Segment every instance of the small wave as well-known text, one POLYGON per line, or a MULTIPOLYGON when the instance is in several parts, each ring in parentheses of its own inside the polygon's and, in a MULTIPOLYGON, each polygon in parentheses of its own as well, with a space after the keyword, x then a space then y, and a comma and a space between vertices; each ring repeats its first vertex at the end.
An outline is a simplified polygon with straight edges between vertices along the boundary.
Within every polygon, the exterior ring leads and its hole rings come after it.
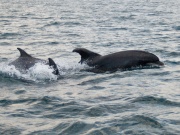
POLYGON ((74 26, 83 25, 81 23, 77 22, 65 22, 64 25, 70 26, 74 26))
POLYGON ((156 118, 152 118, 145 116, 141 115, 137 115, 133 117, 130 119, 137 121, 138 123, 139 125, 139 123, 143 125, 147 125, 155 128, 162 128, 163 126, 156 120, 154 119, 156 118))
POLYGON ((65 25, 73 26, 76 25, 83 25, 81 23, 77 22, 63 22, 65 23, 59 22, 51 22, 48 24, 44 25, 44 27, 54 26, 65 25))
POLYGON ((3 125, 5 124, 2 125, 1 123, 0 128, 0 134, 3 135, 8 135, 12 134, 16 135, 21 134, 22 129, 18 129, 17 127, 13 127, 9 125, 3 125))
POLYGON ((102 106, 98 106, 96 107, 92 107, 88 109, 87 108, 86 114, 87 116, 94 117, 103 116, 107 114, 105 113, 109 112, 106 110, 108 109, 102 106))
POLYGON ((100 90, 105 89, 105 87, 99 86, 93 86, 87 89, 90 90, 100 90))
MULTIPOLYGON (((41 105, 45 104, 46 105, 54 103, 61 101, 61 99, 53 96, 53 97, 48 96, 44 96, 44 97, 38 99, 38 103, 36 104, 41 105)), ((64 104, 61 105, 64 106, 64 104)), ((59 105, 61 106, 60 103, 59 105)))
POLYGON ((174 28, 177 32, 178 31, 180 30, 180 26, 173 26, 173 30, 174 28))
POLYGON ((66 36, 71 37, 80 37, 80 35, 78 34, 69 34, 66 36))
MULTIPOLYGON (((35 97, 31 98, 13 99, 4 99, 0 100, 0 106, 5 107, 10 107, 11 105, 24 104, 28 106, 33 106, 27 109, 18 109, 14 112, 13 112, 8 115, 15 117, 36 117, 40 115, 38 114, 43 114, 44 116, 44 117, 48 118, 47 115, 48 114, 52 111, 50 110, 54 110, 59 107, 64 107, 65 103, 66 102, 61 103, 61 99, 54 97, 45 96, 43 97, 35 97), (33 111, 32 109, 33 107, 33 111)), ((59 112, 57 113, 56 111, 56 115, 55 113, 54 118, 58 118, 55 116, 58 116, 59 112)), ((67 104, 73 103, 72 102, 68 102, 67 104)))
POLYGON ((50 23, 45 25, 44 27, 51 26, 57 26, 62 24, 59 22, 50 22, 50 23))
POLYGON ((37 117, 54 119, 61 118, 69 118, 73 116, 79 115, 80 113, 85 111, 86 106, 82 105, 79 105, 77 102, 73 101, 65 101, 58 97, 52 96, 45 96, 41 97, 24 98, 20 99, 4 99, 0 100, 0 106, 3 107, 9 107, 14 105, 23 104, 28 106, 31 108, 25 109, 18 109, 14 112, 10 113, 9 116, 18 117, 37 117), (53 113, 52 111, 53 109, 53 113))
POLYGON ((151 104, 155 104, 169 106, 175 106, 180 107, 180 103, 176 102, 173 102, 168 100, 164 98, 159 98, 151 96, 146 96, 142 97, 139 97, 132 101, 134 103, 138 102, 137 103, 151 104))
POLYGON ((48 108, 46 105, 45 110, 43 113, 42 111, 43 115, 42 117, 45 118, 55 119, 60 118, 66 118, 77 117, 83 113, 81 112, 84 112, 86 108, 85 106, 75 105, 70 105, 66 106, 63 104, 61 105, 64 105, 60 107, 59 105, 57 106, 53 105, 49 105, 48 108), (54 112, 49 112, 49 110, 54 110, 54 112))
POLYGON ((171 51, 173 52, 169 52, 169 56, 174 56, 172 57, 176 56, 179 57, 180 56, 180 52, 175 52, 171 51))
POLYGON ((117 17, 113 17, 113 19, 118 20, 125 21, 130 20, 134 20, 135 19, 135 15, 130 15, 128 16, 123 16, 117 17))
POLYGON ((101 83, 103 79, 106 79, 106 77, 102 78, 91 79, 86 81, 80 82, 82 83, 78 84, 84 86, 82 85, 87 85, 94 84, 92 85, 96 84, 101 83))
POLYGON ((121 28, 116 27, 118 28, 112 28, 108 30, 115 31, 121 31, 119 30, 125 31, 129 29, 125 27, 119 27, 121 28))
POLYGON ((173 65, 180 65, 180 61, 178 61, 166 60, 165 62, 170 64, 173 65))
MULTIPOLYGON (((64 134, 69 135, 75 135, 82 134, 86 131, 87 131, 92 128, 92 126, 94 125, 90 124, 84 122, 79 121, 75 122, 71 124, 66 124, 66 126, 65 127, 60 124, 58 127, 61 127, 61 130, 58 129, 59 133, 58 134, 62 135, 66 135, 64 134)), ((56 128, 53 130, 57 130, 57 126, 56 128)))
POLYGON ((56 45, 60 43, 55 41, 53 42, 49 42, 48 44, 52 45, 56 45))
POLYGON ((72 123, 62 122, 55 127, 54 129, 50 130, 37 131, 30 133, 33 134, 51 134, 66 135, 78 135, 86 133, 87 131, 93 127, 93 124, 86 123, 81 121, 76 121, 72 123))
POLYGON ((136 115, 134 116, 128 117, 121 119, 118 120, 118 119, 111 121, 106 122, 106 125, 109 125, 101 128, 95 128, 91 130, 86 134, 88 135, 92 135, 97 134, 97 135, 105 133, 106 134, 118 134, 116 133, 123 134, 152 134, 152 131, 155 134, 159 133, 160 135, 163 131, 163 125, 156 120, 156 118, 153 118, 142 115, 136 115), (138 128, 139 127, 141 128, 138 128))
POLYGON ((5 39, 10 38, 21 35, 18 33, 0 33, 0 39, 5 39))
POLYGON ((38 101, 37 100, 36 98, 30 98, 26 99, 18 99, 14 100, 8 99, 4 99, 0 100, 0 106, 7 107, 5 106, 9 106, 13 104, 17 104, 28 103, 28 104, 34 102, 38 101))

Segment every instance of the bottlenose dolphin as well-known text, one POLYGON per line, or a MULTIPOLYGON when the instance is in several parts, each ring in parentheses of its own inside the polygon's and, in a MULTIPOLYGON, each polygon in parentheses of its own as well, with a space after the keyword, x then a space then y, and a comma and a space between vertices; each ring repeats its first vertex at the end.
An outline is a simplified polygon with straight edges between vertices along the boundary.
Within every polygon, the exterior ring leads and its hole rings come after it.
POLYGON ((18 49, 20 53, 20 57, 18 58, 14 61, 8 64, 10 65, 14 65, 16 69, 17 69, 22 72, 27 72, 25 71, 32 67, 37 63, 42 63, 46 65, 48 65, 52 67, 54 69, 53 74, 58 75, 59 75, 59 72, 57 66, 54 61, 50 58, 48 58, 48 61, 32 57, 30 54, 26 53, 23 49, 19 48, 16 49, 18 49))
POLYGON ((131 50, 118 52, 102 56, 99 54, 88 50, 84 48, 77 48, 72 51, 78 53, 82 56, 81 57, 80 63, 86 63, 88 66, 93 67, 94 67, 95 70, 91 70, 95 72, 115 71, 119 69, 127 69, 131 68, 148 66, 153 64, 158 65, 164 65, 159 59, 157 56, 151 53, 145 51, 135 50, 131 50))

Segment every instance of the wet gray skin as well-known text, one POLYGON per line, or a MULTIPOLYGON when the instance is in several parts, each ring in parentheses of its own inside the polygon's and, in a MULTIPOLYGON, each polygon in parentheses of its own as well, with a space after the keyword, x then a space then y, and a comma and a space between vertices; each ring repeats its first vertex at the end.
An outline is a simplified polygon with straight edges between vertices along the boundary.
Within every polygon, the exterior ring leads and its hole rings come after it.
POLYGON ((48 58, 48 61, 32 57, 32 56, 27 53, 22 49, 20 48, 16 48, 18 49, 20 53, 20 57, 13 61, 14 62, 9 63, 9 65, 14 65, 15 67, 15 68, 24 73, 25 72, 30 68, 34 66, 37 63, 42 63, 46 65, 52 66, 54 70, 53 72, 55 75, 59 75, 59 72, 57 66, 54 61, 50 58, 48 58))
POLYGON ((130 68, 142 66, 142 67, 147 66, 154 64, 162 66, 163 64, 156 55, 153 54, 145 51, 135 50, 131 50, 118 52, 111 54, 107 54, 109 55, 102 56, 99 54, 88 50, 83 48, 77 48, 72 51, 75 52, 80 53, 81 57, 80 63, 86 63, 88 66, 93 67, 97 70, 96 71, 102 72, 103 71, 115 71, 118 69, 128 69, 130 68))

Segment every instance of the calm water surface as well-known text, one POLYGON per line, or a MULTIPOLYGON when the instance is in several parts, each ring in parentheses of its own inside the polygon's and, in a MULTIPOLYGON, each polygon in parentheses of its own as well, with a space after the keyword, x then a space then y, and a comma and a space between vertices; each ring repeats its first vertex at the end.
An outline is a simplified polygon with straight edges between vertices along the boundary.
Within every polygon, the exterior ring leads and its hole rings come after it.
POLYGON ((0 97, 0 134, 13 135, 25 134, 32 135, 36 134, 49 135, 123 135, 129 134, 152 135, 158 134, 169 135, 178 135, 180 132, 180 28, 180 0, 70 0, 0 0, 0 97), (73 48, 83 47, 103 55, 124 50, 136 49, 149 51, 157 55, 166 65, 161 68, 140 69, 129 71, 97 74, 83 71, 88 66, 77 64, 81 57, 77 54, 72 52, 73 48), (6 65, 20 56, 17 47, 24 49, 33 56, 43 59, 52 58, 58 63, 61 76, 59 80, 52 74, 50 69, 39 64, 36 65, 25 74, 20 73, 12 66, 6 65))

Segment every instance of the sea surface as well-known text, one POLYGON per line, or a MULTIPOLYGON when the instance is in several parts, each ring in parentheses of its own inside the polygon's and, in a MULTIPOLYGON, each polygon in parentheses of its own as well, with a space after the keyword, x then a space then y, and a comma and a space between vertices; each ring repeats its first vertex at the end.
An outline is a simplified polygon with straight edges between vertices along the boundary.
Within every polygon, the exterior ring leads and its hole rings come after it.
POLYGON ((180 7, 180 0, 0 0, 0 134, 4 135, 104 135, 180 135, 180 7), (136 49, 137 50, 144 50, 156 54, 165 65, 159 68, 150 68, 101 73, 100 74, 85 71, 88 65, 82 65, 78 63, 80 60, 80 55, 72 52, 73 49, 82 47, 98 53, 104 55, 119 51, 136 49), (7 64, 19 57, 18 47, 23 49, 34 57, 46 60, 51 57, 58 65, 60 71, 61 77, 57 78, 49 67, 41 64, 37 64, 25 73, 21 73, 13 66, 7 64))

